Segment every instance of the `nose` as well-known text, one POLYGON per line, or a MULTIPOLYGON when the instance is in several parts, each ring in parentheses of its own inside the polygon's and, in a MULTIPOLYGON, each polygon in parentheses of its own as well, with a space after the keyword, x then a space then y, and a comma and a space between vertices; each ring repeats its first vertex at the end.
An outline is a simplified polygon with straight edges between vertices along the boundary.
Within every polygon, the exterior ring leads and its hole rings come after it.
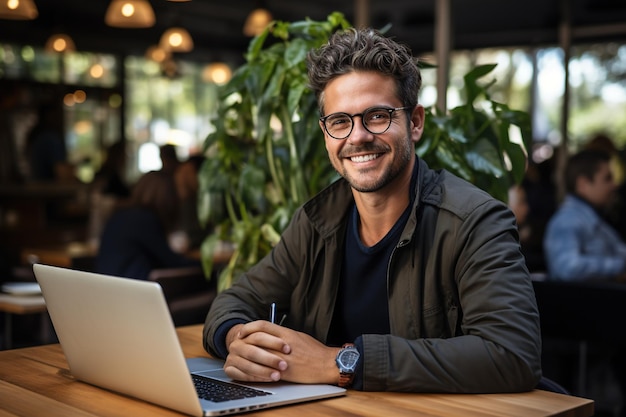
POLYGON ((351 133, 346 140, 352 144, 356 144, 373 141, 374 135, 367 130, 363 124, 363 120, 361 115, 354 115, 353 118, 353 127, 351 133))

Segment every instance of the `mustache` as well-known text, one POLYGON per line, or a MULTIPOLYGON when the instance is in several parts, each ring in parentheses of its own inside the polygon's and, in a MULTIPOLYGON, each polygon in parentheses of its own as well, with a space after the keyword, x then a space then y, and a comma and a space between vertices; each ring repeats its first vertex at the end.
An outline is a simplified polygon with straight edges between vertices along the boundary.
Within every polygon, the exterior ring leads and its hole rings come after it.
POLYGON ((364 145, 358 146, 352 146, 347 144, 343 147, 338 156, 342 158, 346 158, 360 153, 384 153, 390 151, 390 146, 383 144, 379 144, 369 143, 364 145))

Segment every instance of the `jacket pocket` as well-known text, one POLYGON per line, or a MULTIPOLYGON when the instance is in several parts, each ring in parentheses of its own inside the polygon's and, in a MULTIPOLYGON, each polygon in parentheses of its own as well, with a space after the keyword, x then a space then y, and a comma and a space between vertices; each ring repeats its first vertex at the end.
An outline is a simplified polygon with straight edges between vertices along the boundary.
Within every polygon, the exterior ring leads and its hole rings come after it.
POLYGON ((437 305, 423 310, 423 331, 422 337, 429 338, 445 338, 450 337, 447 323, 448 321, 442 305, 437 305))

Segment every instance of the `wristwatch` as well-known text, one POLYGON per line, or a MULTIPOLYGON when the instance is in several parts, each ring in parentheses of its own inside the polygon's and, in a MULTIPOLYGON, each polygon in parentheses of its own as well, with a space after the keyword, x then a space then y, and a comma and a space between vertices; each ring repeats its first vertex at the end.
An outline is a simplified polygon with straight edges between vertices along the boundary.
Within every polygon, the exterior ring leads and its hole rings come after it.
POLYGON ((360 357, 360 354, 353 343, 347 343, 342 346, 336 357, 336 363, 340 373, 340 377, 338 385, 345 388, 350 386, 354 378, 356 367, 360 357))

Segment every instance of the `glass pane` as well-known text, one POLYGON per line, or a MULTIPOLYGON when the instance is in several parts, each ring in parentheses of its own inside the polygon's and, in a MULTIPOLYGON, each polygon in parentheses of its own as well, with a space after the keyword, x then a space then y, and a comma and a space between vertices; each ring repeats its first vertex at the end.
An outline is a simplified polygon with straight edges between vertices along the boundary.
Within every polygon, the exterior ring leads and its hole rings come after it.
POLYGON ((533 115, 533 136, 536 141, 544 142, 546 141, 555 146, 561 143, 562 137, 560 127, 562 118, 565 72, 563 62, 563 51, 559 48, 548 48, 537 51, 537 87, 536 94, 537 100, 533 115))
POLYGON ((133 171, 131 175, 135 178, 147 170, 160 168, 160 161, 157 148, 164 144, 174 144, 180 161, 201 150, 203 143, 211 128, 210 117, 216 106, 216 86, 202 81, 202 65, 183 61, 170 62, 166 70, 158 64, 141 57, 128 57, 125 64, 127 80, 126 85, 128 93, 126 107, 126 135, 133 154, 137 155, 137 160, 132 162, 133 171), (168 71, 172 71, 168 77, 168 71))
POLYGON ((606 43, 581 45, 572 48, 572 56, 569 67, 570 75, 571 95, 570 116, 568 127, 571 148, 579 148, 597 134, 604 134, 614 141, 617 148, 623 148, 626 142, 626 44, 606 43))
POLYGON ((80 52, 64 54, 64 62, 65 70, 64 79, 66 83, 76 85, 91 86, 112 87, 116 85, 117 81, 117 65, 115 57, 110 55, 80 52))
POLYGON ((30 46, 24 46, 20 47, 8 44, 0 44, 0 78, 17 79, 30 79, 41 82, 58 83, 60 80, 60 60, 59 55, 45 53, 43 48, 37 48, 30 46))
POLYGON ((86 183, 91 182, 95 173, 102 164, 102 150, 120 139, 119 134, 121 120, 119 102, 110 99, 114 94, 101 91, 86 91, 78 89, 72 93, 67 93, 64 99, 66 130, 66 139, 69 161, 75 168, 75 174, 82 181, 86 183))

